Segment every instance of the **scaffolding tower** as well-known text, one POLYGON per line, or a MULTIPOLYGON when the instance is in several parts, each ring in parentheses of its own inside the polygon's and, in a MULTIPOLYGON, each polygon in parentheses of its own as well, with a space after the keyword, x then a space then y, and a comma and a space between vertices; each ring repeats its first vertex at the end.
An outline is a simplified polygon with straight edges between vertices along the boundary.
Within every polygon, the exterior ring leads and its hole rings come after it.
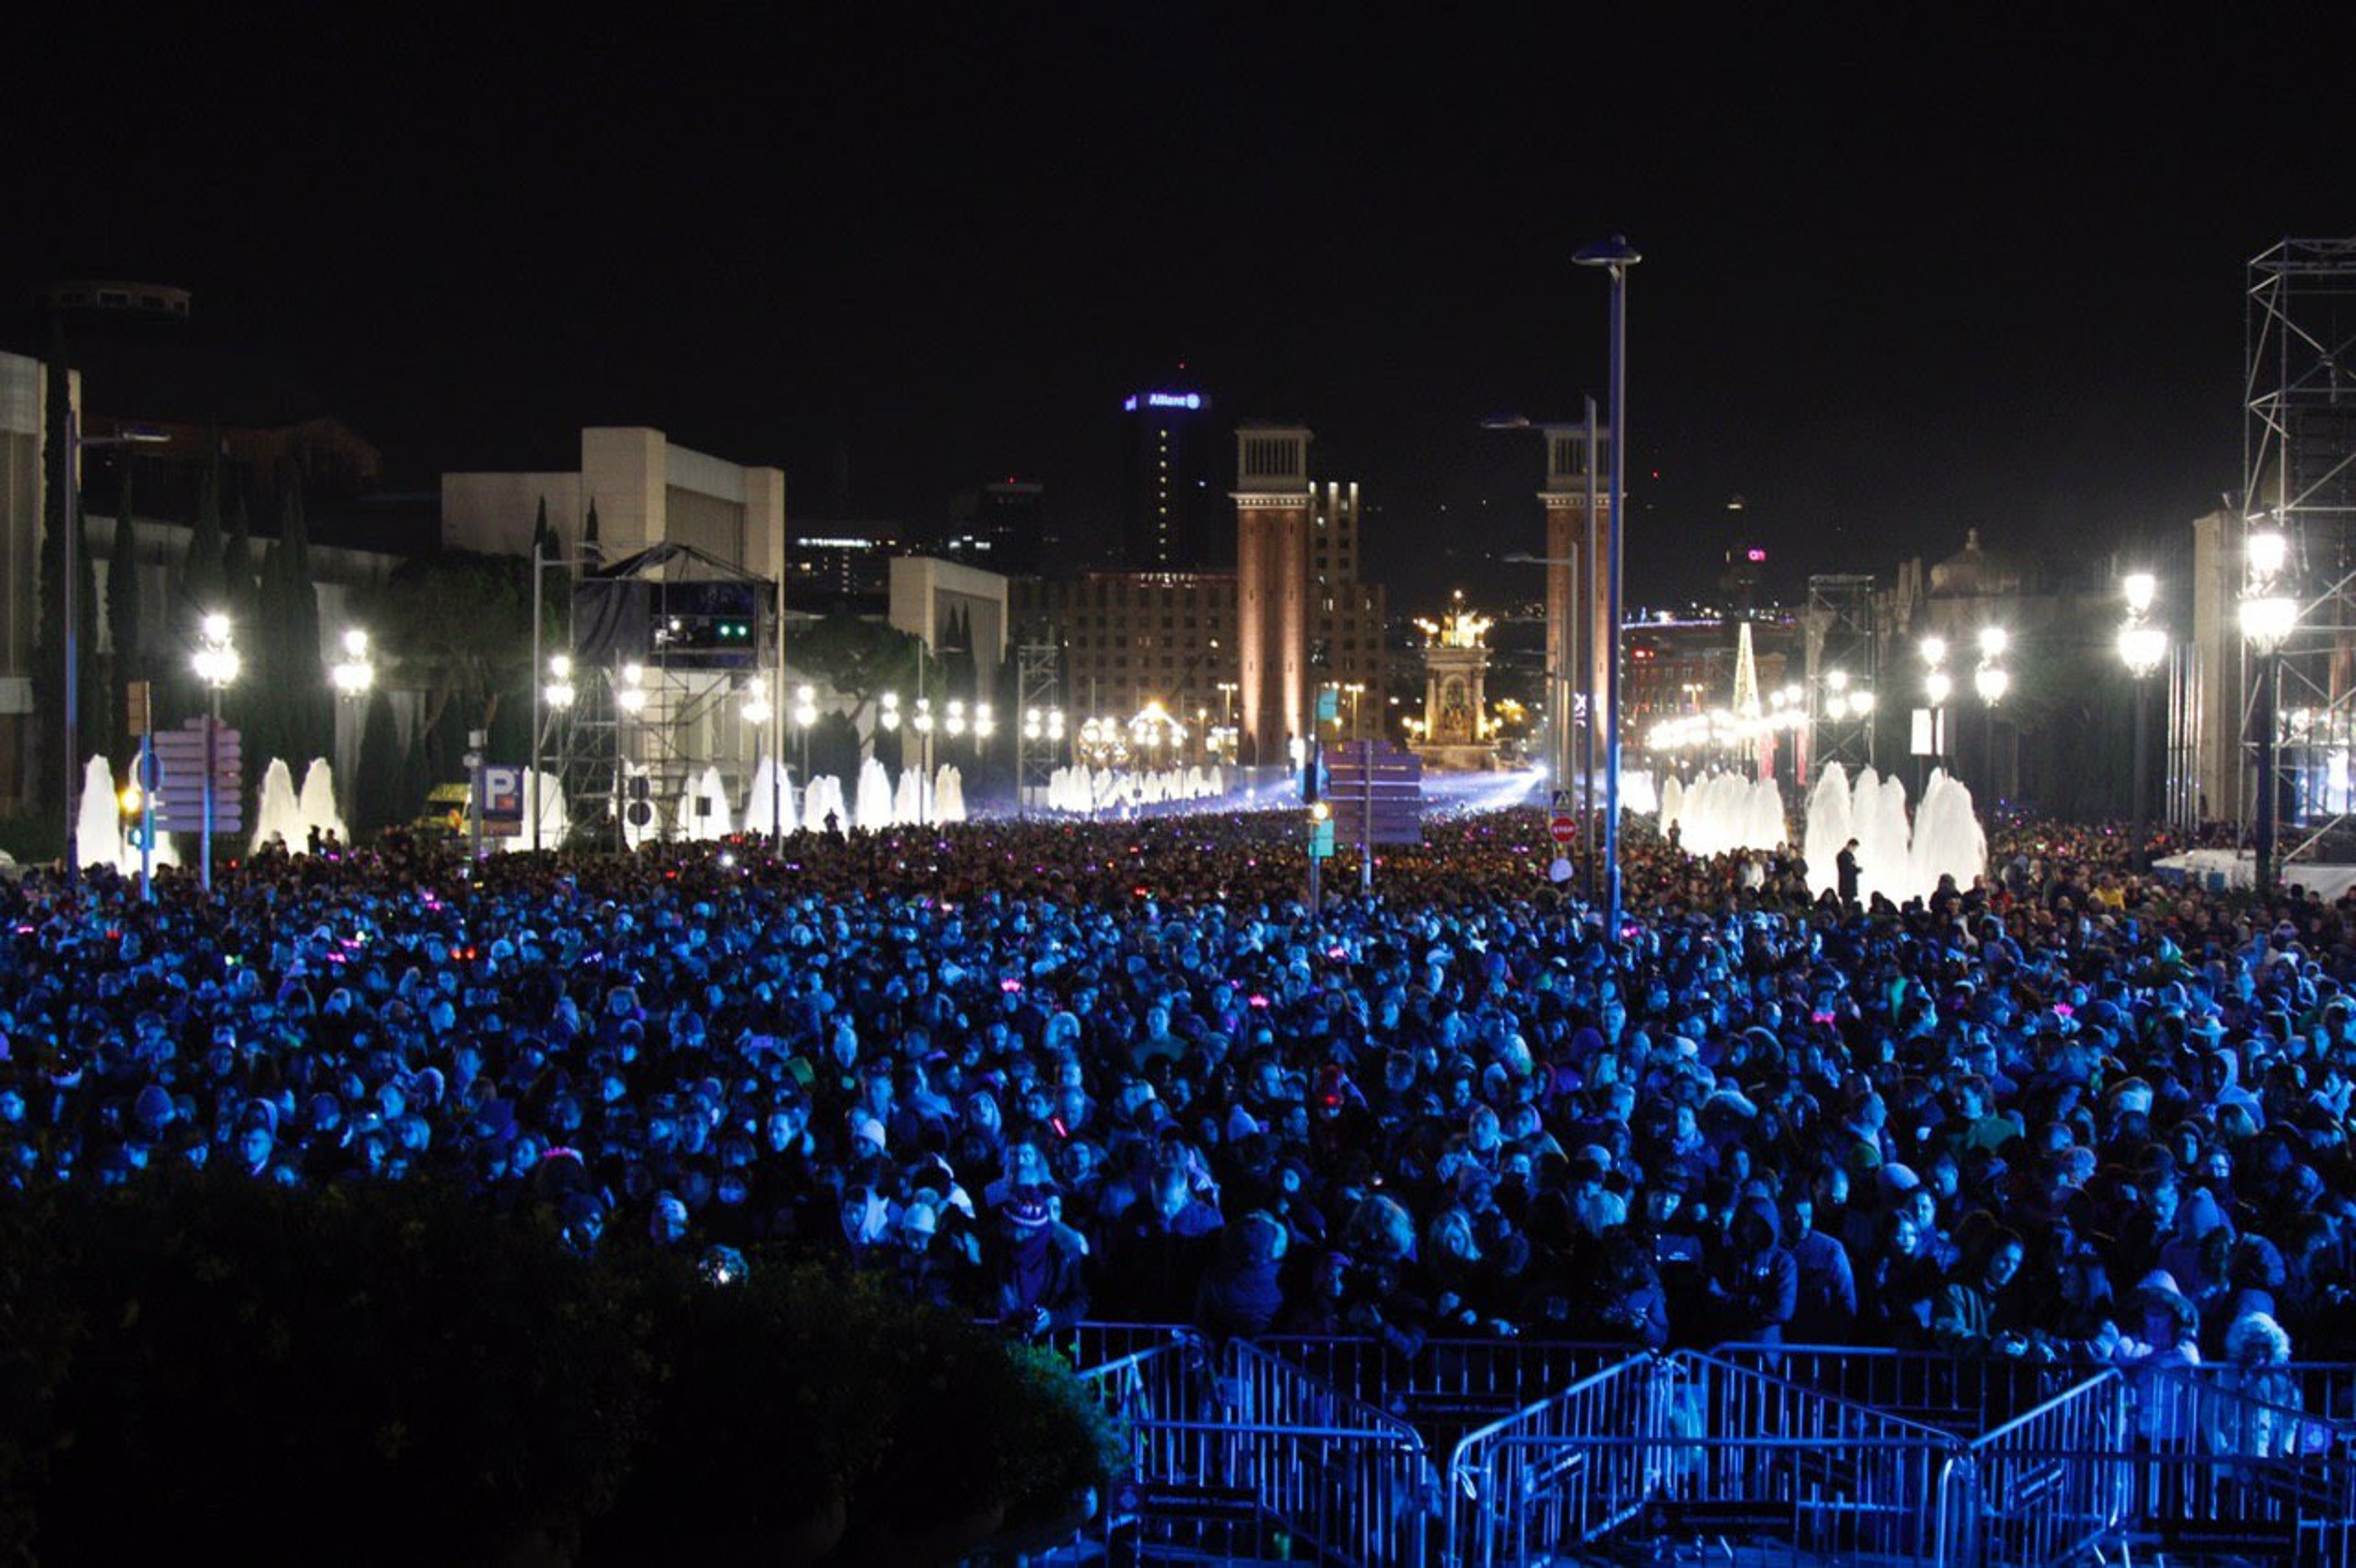
POLYGON ((730 805, 744 800, 757 757, 766 751, 786 761, 779 744, 784 704, 773 585, 691 546, 667 543, 584 574, 574 589, 571 639, 575 698, 552 726, 564 797, 574 823, 597 823, 601 837, 627 846, 648 838, 701 835, 680 815, 707 768, 719 770, 730 805), (744 700, 758 693, 766 721, 749 722, 744 700))
POLYGON ((2252 259, 2248 267, 2242 541, 2265 528, 2280 532, 2290 545, 2286 577, 2299 610, 2297 626, 2272 661, 2255 658, 2238 638, 2244 767, 2238 771, 2239 816, 2246 838, 2256 813, 2263 730, 2273 727, 2282 862, 2356 855, 2346 824, 2356 810, 2350 763, 2356 729, 2356 239, 2286 239, 2252 259))
POLYGON ((1812 769, 1837 761, 1851 773, 1876 764, 1876 714, 1879 699, 1878 642, 1874 631, 1874 578, 1869 574, 1815 574, 1809 577, 1803 624, 1812 769))
POLYGON ((1051 642, 1028 642, 1017 646, 1017 808, 1022 814, 1047 805, 1054 774, 1066 752, 1066 715, 1061 696, 1063 652, 1051 642))

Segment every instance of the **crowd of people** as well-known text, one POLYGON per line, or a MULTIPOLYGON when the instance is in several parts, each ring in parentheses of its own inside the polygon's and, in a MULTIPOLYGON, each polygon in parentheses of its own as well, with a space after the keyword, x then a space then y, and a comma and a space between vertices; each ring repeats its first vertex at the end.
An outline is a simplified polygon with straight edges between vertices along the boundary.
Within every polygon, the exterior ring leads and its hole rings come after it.
POLYGON ((2263 903, 2168 885, 2130 870, 2116 832, 2002 823, 1986 879, 1901 908, 1817 894, 1793 854, 1694 859, 1633 825, 1624 842, 1630 919, 1612 932, 1548 872, 1545 818, 1517 811, 1451 819, 1381 863, 1369 896, 1344 869, 1319 912, 1302 904, 1297 813, 1084 825, 1002 823, 486 860, 403 847, 253 859, 222 871, 212 897, 167 874, 150 901, 108 872, 0 885, 0 1164, 9 1183, 136 1180, 146 1168, 224 1164, 261 1180, 318 1185, 433 1175, 544 1216, 583 1251, 629 1245, 822 1258, 923 1299, 1040 1334, 1083 1318, 1194 1323, 1216 1335, 1530 1336, 1654 1347, 1731 1341, 1937 1346, 1972 1353, 2126 1361, 2350 1357, 2355 1172, 2347 1137, 2356 1072, 2356 963, 2351 907, 2289 891, 2263 903))

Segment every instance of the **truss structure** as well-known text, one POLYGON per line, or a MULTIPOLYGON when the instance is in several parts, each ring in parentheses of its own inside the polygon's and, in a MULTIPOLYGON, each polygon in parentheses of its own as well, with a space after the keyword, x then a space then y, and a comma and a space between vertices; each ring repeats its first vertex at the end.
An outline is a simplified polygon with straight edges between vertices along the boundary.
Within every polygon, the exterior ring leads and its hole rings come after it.
POLYGON ((1858 700, 1861 693, 1879 700, 1878 642, 1874 627, 1874 577, 1865 574, 1815 574, 1808 579, 1806 605, 1803 617, 1804 672, 1810 719, 1810 752, 1812 767, 1837 762, 1851 773, 1876 763, 1876 709, 1858 700))
POLYGON ((1017 683, 1015 723, 1018 809, 1024 812, 1047 801, 1054 773, 1066 753, 1066 718, 1062 695, 1062 650, 1050 642, 1021 644, 1015 650, 1017 683))
POLYGON ((573 823, 592 824, 617 843, 677 834, 681 802, 708 768, 718 768, 731 803, 743 801, 761 753, 787 761, 780 744, 787 706, 774 617, 775 585, 687 545, 665 544, 586 573, 575 592, 572 632, 573 702, 552 720, 547 739, 573 823), (755 590, 754 634, 726 655, 683 641, 676 633, 684 611, 704 608, 710 600, 698 590, 718 582, 755 590), (600 616, 598 596, 623 583, 643 583, 643 596, 629 615, 600 616), (767 718, 757 725, 745 718, 745 703, 758 683, 767 718))
POLYGON ((2275 733, 2282 862, 2356 854, 2347 826, 2356 815, 2356 780, 2351 780, 2351 748, 2356 742, 2356 239, 2286 239, 2250 261, 2247 280, 2243 537, 2268 528, 2289 541, 2288 580, 2301 609, 2297 628, 2273 661, 2254 658, 2244 643, 2240 682, 2245 765, 2240 771, 2240 816, 2246 833, 2256 812, 2260 739, 2269 724, 2275 733), (2270 664, 2276 677, 2269 690, 2264 677, 2270 664))

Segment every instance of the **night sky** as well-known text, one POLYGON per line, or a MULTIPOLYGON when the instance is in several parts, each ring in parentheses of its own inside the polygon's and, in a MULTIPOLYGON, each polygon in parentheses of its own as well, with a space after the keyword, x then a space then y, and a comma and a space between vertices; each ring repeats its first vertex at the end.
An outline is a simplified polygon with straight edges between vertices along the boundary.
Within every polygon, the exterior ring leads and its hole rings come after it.
POLYGON ((3 69, 12 232, 0 268, 10 299, 54 276, 115 275, 190 287, 204 326, 283 355, 412 482, 454 468, 569 466, 584 423, 643 421, 731 460, 782 465, 796 515, 896 518, 920 538, 946 523, 951 494, 1005 476, 1043 481, 1067 531, 1115 527, 1120 396, 1184 372, 1223 415, 1297 420, 1316 429, 1315 471, 1366 487, 1372 565, 1410 608, 1446 586, 1521 583, 1485 556, 1537 548, 1537 443, 1477 428, 1500 411, 1562 419, 1605 389, 1605 285, 1572 251, 1618 230, 1645 251, 1630 288, 1631 456, 1644 513, 1629 557, 1638 594, 1708 590, 1738 493, 1783 594, 1812 570, 1884 570, 1906 553, 1948 554, 1969 525, 2013 549, 2090 548, 2185 521, 2240 484, 2244 265, 2282 236, 2356 234, 2343 76, 2351 27, 2318 9, 2188 24, 2146 9, 2122 33, 1970 12, 1859 11, 1840 27, 1797 7, 1693 10, 1629 31, 1571 5, 1436 23, 1439 13, 1163 5, 1060 7, 779 7, 735 29, 640 6, 627 24, 391 23, 391 9, 309 11, 233 37, 143 32, 117 14, 51 29, 3 69))

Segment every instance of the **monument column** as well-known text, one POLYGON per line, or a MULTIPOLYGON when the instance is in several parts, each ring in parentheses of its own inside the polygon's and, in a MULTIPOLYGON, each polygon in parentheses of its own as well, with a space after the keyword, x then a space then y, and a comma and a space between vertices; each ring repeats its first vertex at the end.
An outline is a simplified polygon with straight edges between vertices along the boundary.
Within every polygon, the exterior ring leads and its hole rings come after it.
MULTIPOLYGON (((1581 705, 1591 721, 1601 714, 1609 658, 1608 613, 1608 493, 1590 479, 1586 426, 1550 425, 1544 427, 1547 458, 1546 483, 1539 495, 1546 516, 1547 547, 1548 709, 1558 717, 1553 726, 1557 788, 1578 773, 1571 710, 1581 705), (1590 499, 1596 526, 1589 528, 1590 499)), ((1595 435, 1599 445, 1609 438, 1600 426, 1595 435)))
POLYGON ((1305 455, 1312 432, 1301 427, 1247 425, 1237 431, 1237 621, 1239 753, 1248 765, 1281 765, 1289 760, 1287 741, 1308 732, 1310 487, 1305 455))

